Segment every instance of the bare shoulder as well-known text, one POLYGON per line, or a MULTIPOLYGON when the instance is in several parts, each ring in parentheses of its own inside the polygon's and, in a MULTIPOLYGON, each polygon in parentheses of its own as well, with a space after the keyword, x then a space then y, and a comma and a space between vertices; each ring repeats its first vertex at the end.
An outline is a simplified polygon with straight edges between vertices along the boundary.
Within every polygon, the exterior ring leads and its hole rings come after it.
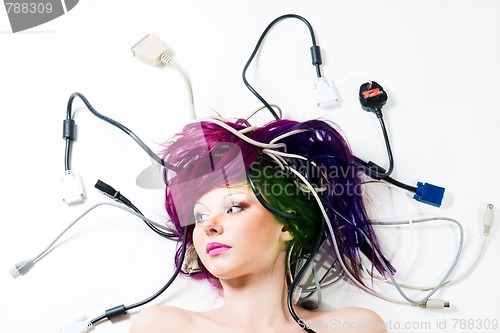
POLYGON ((133 318, 129 333, 146 333, 165 332, 176 331, 181 328, 185 329, 187 324, 191 321, 191 312, 183 309, 171 306, 154 306, 152 307, 146 308, 140 312, 133 318))
POLYGON ((336 310, 311 312, 304 321, 314 330, 319 333, 324 332, 333 332, 331 331, 347 333, 387 333, 386 325, 381 317, 375 312, 369 309, 358 307, 347 307, 336 310))

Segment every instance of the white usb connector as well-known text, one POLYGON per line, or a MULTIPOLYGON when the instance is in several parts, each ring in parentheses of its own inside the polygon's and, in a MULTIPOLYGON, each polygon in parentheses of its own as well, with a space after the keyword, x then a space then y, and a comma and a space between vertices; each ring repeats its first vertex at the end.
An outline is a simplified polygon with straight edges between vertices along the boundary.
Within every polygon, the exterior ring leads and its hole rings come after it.
POLYGON ((154 34, 148 34, 137 42, 131 49, 133 55, 146 63, 153 65, 159 66, 166 63, 170 60, 170 56, 168 54, 168 48, 164 42, 154 34))
POLYGON ((62 200, 68 205, 72 205, 74 204, 83 202, 85 198, 85 194, 81 177, 77 175, 72 173, 71 170, 66 170, 62 178, 61 189, 62 200))
POLYGON ((84 316, 80 318, 79 318, 72 322, 68 323, 64 325, 59 328, 59 333, 87 333, 93 331, 93 326, 91 322, 84 316))
POLYGON ((339 100, 338 95, 335 88, 331 82, 323 77, 318 77, 314 85, 314 89, 317 94, 317 106, 321 108, 325 108, 333 106, 337 104, 339 100))

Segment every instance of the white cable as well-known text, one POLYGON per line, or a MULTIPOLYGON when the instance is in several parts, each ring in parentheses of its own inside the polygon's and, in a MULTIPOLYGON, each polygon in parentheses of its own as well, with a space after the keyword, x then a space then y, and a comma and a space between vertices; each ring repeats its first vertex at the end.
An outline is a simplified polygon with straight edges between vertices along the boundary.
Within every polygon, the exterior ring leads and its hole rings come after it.
POLYGON ((291 131, 280 135, 271 140, 270 143, 274 143, 283 139, 284 138, 294 135, 299 134, 304 132, 313 131, 310 129, 296 129, 298 130, 293 130, 291 131))
POLYGON ((245 134, 252 131, 259 129, 259 127, 255 126, 251 126, 244 128, 238 131, 239 133, 244 134, 245 134))
POLYGON ((263 152, 265 154, 274 160, 276 164, 280 167, 280 169, 284 170, 286 162, 279 156, 278 156, 275 154, 269 153, 272 151, 268 149, 264 149, 263 152))
POLYGON ((17 264, 12 268, 10 272, 13 277, 24 274, 37 262, 47 253, 62 236, 82 218, 91 211, 96 208, 104 205, 108 205, 116 207, 121 209, 140 218, 142 220, 154 225, 159 228, 163 229, 167 231, 172 231, 167 227, 165 226, 153 221, 146 217, 123 205, 113 202, 103 202, 94 205, 86 210, 82 213, 75 219, 71 222, 51 241, 47 247, 43 249, 40 253, 31 259, 26 260, 21 262, 17 264))
POLYGON ((259 142, 248 137, 243 134, 242 134, 235 129, 221 121, 215 118, 205 118, 203 119, 198 120, 195 122, 201 122, 205 121, 207 122, 211 122, 227 130, 241 139, 248 143, 260 148, 285 148, 286 146, 284 143, 272 144, 265 143, 259 142))
POLYGON ((167 54, 163 54, 160 58, 163 62, 170 65, 176 69, 177 71, 181 76, 184 82, 186 89, 187 93, 189 110, 191 115, 191 119, 196 119, 196 115, 194 107, 194 102, 192 89, 191 84, 189 79, 186 75, 184 71, 180 68, 178 64, 171 59, 167 54))
MULTIPOLYGON (((489 235, 489 229, 493 221, 493 217, 488 216, 493 210, 493 205, 489 204, 487 207, 485 213, 483 225, 487 231, 483 233, 474 257, 467 268, 457 276, 450 280, 445 281, 442 286, 449 286, 454 285, 466 278, 476 267, 480 261, 483 255, 487 239, 489 235)), ((419 286, 407 284, 399 284, 404 288, 423 291, 427 291, 433 288, 432 286, 419 286)))
POLYGON ((277 155, 282 157, 286 157, 299 159, 307 161, 308 159, 305 157, 300 155, 287 153, 273 150, 265 149, 264 149, 269 155, 272 154, 277 155))
POLYGON ((193 97, 191 85, 189 80, 182 69, 174 62, 169 54, 168 47, 160 38, 153 34, 148 34, 136 43, 136 44, 131 47, 132 54, 136 57, 148 64, 156 66, 160 66, 163 64, 169 64, 175 68, 181 76, 185 84, 187 90, 189 111, 192 119, 196 119, 196 114, 195 114, 193 97))
MULTIPOLYGON (((452 218, 446 217, 431 217, 427 218, 414 219, 412 223, 420 223, 434 221, 446 221, 454 223, 459 227, 460 233, 460 241, 457 253, 456 252, 455 258, 451 266, 445 275, 441 280, 436 286, 423 287, 423 288, 412 286, 407 284, 399 283, 392 279, 387 282, 396 286, 396 282, 399 287, 410 289, 414 289, 424 291, 432 290, 432 294, 438 289, 444 286, 447 282, 449 277, 456 266, 462 250, 463 246, 463 241, 464 237, 463 233, 463 229, 460 223, 456 220, 452 218)), ((374 225, 401 225, 408 224, 410 221, 375 221, 371 223, 374 225)))

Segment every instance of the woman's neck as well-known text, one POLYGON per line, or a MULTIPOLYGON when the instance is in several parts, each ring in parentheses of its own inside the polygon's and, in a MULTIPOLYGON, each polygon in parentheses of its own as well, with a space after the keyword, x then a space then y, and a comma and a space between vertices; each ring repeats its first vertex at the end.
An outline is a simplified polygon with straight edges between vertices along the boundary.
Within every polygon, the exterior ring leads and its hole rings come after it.
POLYGON ((224 303, 223 307, 219 309, 221 318, 225 318, 229 321, 238 323, 240 327, 252 327, 256 329, 263 327, 268 327, 289 324, 293 322, 288 310, 287 303, 287 287, 285 281, 284 274, 274 274, 270 274, 245 277, 241 277, 236 280, 225 281, 221 281, 224 291, 224 303))

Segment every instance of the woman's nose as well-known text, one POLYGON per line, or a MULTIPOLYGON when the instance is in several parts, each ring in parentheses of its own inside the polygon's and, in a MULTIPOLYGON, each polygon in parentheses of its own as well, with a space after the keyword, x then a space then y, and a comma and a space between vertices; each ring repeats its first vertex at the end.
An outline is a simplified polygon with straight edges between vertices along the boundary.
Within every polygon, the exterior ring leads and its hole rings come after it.
POLYGON ((207 235, 218 235, 222 233, 223 233, 224 228, 223 227, 222 218, 223 218, 222 214, 218 214, 213 216, 212 216, 203 223, 204 230, 207 235))

